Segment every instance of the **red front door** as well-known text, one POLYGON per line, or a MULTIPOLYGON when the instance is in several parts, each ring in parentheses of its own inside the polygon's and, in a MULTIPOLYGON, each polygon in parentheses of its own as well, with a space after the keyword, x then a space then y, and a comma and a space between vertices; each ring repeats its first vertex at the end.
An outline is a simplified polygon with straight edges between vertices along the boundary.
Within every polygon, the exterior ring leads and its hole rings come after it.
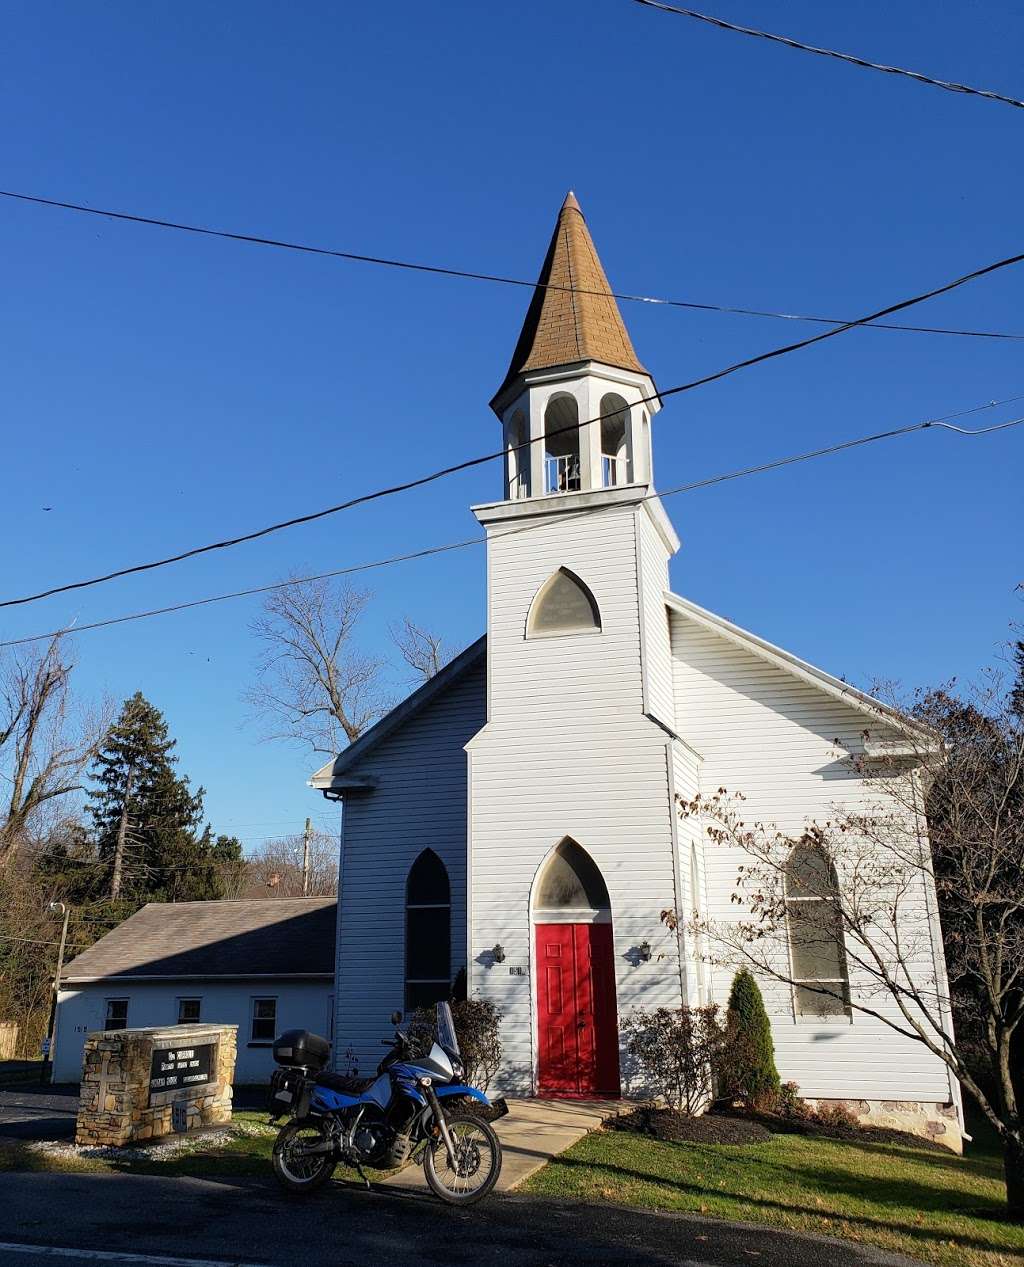
POLYGON ((536 925, 536 948, 539 1048, 539 1089, 541 1093, 572 1095, 619 1094, 618 1046, 611 923, 536 925))

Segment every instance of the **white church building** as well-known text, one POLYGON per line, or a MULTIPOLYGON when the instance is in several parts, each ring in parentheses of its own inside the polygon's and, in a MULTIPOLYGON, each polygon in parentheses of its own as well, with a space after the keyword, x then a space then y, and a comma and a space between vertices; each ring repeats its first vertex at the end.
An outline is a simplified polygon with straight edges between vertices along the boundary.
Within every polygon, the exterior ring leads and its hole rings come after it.
MULTIPOLYGON (((857 751, 867 725, 884 738, 885 713, 877 701, 669 590, 669 564, 681 542, 655 491, 651 434, 660 405, 654 383, 635 353, 577 201, 571 193, 562 207, 507 375, 491 403, 503 429, 507 458, 501 499, 472 508, 487 534, 487 633, 312 778, 312 785, 343 804, 335 995, 335 1061, 375 1067, 388 1014, 448 997, 454 975, 465 969, 469 995, 493 1000, 502 1013, 503 1091, 525 1095, 608 1096, 633 1091, 618 1019, 635 1008, 726 1001, 732 973, 705 963, 683 920, 674 932, 659 919, 665 909, 728 918, 738 860, 677 815, 676 798, 723 787, 743 791, 752 817, 795 832, 837 804, 855 808, 868 798, 866 782, 836 761, 835 738, 857 751)), ((921 1046, 846 1005, 841 996, 857 982, 839 982, 836 999, 762 980, 780 1073, 810 1099, 846 1100, 861 1114, 960 1144, 959 1097, 944 1066, 921 1046)), ((934 971, 942 978, 941 942, 934 939, 934 971)), ((822 980, 847 972, 817 965, 822 980)))

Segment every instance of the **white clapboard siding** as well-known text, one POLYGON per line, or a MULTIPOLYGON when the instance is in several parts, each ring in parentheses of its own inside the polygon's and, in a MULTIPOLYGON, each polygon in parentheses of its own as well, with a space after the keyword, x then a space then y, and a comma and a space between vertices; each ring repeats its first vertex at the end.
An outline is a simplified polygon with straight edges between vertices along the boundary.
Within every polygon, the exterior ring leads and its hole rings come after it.
POLYGON ((380 1039, 389 1036, 388 1014, 404 1008, 405 886, 410 867, 424 849, 433 849, 446 865, 451 889, 451 975, 466 964, 466 905, 467 778, 465 744, 485 723, 485 673, 481 659, 358 761, 354 773, 377 781, 373 791, 345 795, 340 887, 334 1064, 346 1069, 353 1059, 361 1072, 372 1071, 381 1057, 380 1039))
MULTIPOLYGON (((878 802, 869 782, 855 775, 843 761, 833 741, 839 739, 856 752, 862 731, 871 724, 862 712, 673 608, 671 615, 678 729, 701 755, 700 780, 705 795, 722 788, 745 794, 748 819, 774 824, 784 831, 798 833, 807 822, 828 820, 833 805, 862 813, 878 802)), ((951 1093, 946 1068, 919 1043, 900 1036, 885 1024, 854 1011, 853 1018, 818 1021, 794 1017, 789 987, 770 980, 760 981, 771 1019, 778 1066, 783 1080, 794 1080, 806 1097, 947 1101, 951 1093)), ((708 917, 716 921, 738 917, 730 895, 735 891, 738 867, 746 860, 740 851, 707 844, 703 852, 708 917)), ((908 898, 905 908, 906 936, 915 943, 921 977, 931 979, 936 963, 923 891, 908 898)), ((732 972, 716 967, 707 978, 716 1002, 725 1004, 732 972)), ((881 1013, 897 1016, 894 1004, 877 996, 870 1001, 881 1013)), ((851 973, 851 989, 858 990, 857 977, 851 973)))
POLYGON ((530 898, 537 872, 559 841, 569 836, 592 855, 607 883, 612 913, 618 1007, 622 1014, 638 1003, 679 1006, 680 968, 675 938, 659 921, 660 912, 676 903, 669 779, 671 739, 644 714, 636 508, 626 505, 589 516, 553 516, 522 536, 492 529, 489 545, 489 712, 487 728, 469 745, 471 790, 471 989, 503 1011, 504 1090, 532 1091, 536 1048, 530 898), (600 610, 602 632, 526 639, 526 617, 539 587, 561 566, 573 571, 591 588, 600 610), (650 962, 640 962, 635 949, 646 940, 653 947, 650 962), (490 951, 500 942, 506 962, 494 963, 490 951))
POLYGON ((645 670, 647 711, 670 730, 675 730, 675 702, 669 624, 664 595, 669 585, 668 565, 669 553, 644 503, 637 510, 637 527, 642 645, 645 670))

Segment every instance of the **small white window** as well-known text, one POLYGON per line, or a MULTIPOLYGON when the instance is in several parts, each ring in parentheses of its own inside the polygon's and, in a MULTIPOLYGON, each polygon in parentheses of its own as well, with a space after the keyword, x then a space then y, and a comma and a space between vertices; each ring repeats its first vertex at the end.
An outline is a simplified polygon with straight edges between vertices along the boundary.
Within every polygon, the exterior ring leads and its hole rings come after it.
POLYGON ((592 593, 577 575, 565 568, 560 568, 540 589, 532 604, 527 625, 527 635, 531 637, 590 631, 598 632, 601 628, 600 614, 592 593))
POLYGON ((178 998, 178 1005, 177 1024, 183 1024, 199 1023, 201 1017, 201 998, 178 998))
POLYGON ((252 999, 251 1024, 251 1042, 271 1044, 276 1036, 276 1011, 277 999, 273 997, 258 997, 252 999))
POLYGON ((129 999, 125 998, 112 998, 106 1000, 105 1030, 121 1030, 127 1028, 129 999))

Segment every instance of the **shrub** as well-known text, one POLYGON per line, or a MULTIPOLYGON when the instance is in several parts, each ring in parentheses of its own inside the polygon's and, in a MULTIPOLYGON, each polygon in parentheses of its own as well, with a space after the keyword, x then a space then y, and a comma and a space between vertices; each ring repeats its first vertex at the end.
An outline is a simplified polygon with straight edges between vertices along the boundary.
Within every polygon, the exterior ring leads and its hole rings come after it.
POLYGON ((841 1136, 856 1132, 862 1129, 862 1125, 857 1117, 843 1101, 827 1101, 819 1103, 811 1116, 815 1122, 830 1133, 835 1133, 841 1136))
POLYGON ((778 1102, 781 1088, 780 1079, 775 1062, 770 1025, 759 987, 751 974, 742 968, 733 980, 727 1007, 725 1048, 720 1068, 721 1089, 725 1094, 741 1099, 758 1108, 772 1107, 778 1102))
POLYGON ((788 1081, 780 1087, 777 1107, 780 1115, 788 1119, 803 1119, 810 1115, 810 1110, 807 1104, 799 1095, 799 1085, 793 1081, 788 1081))
MULTIPOLYGON (((501 1013, 491 1001, 477 998, 467 999, 453 998, 450 1002, 453 1020, 465 1071, 464 1081, 486 1092, 500 1066, 503 1048, 500 1037, 501 1013)), ((411 1018, 407 1030, 416 1050, 428 1051, 434 1034, 436 1011, 434 1007, 425 1007, 416 1011, 411 1018)))
POLYGON ((718 1008, 711 1005, 703 1007, 661 1008, 651 1011, 636 1009, 622 1022, 628 1051, 642 1071, 649 1086, 665 1098, 671 1106, 691 1116, 705 1109, 713 1096, 712 1076, 714 1067, 721 1053, 724 1035, 718 1020, 718 1008))

